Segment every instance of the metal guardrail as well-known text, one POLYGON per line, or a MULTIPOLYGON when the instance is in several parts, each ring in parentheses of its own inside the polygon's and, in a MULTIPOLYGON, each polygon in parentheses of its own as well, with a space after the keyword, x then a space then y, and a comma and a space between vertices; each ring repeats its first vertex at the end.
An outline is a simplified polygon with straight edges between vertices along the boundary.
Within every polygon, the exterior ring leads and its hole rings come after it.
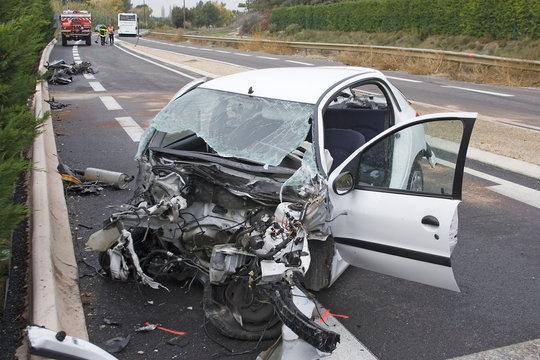
MULTIPOLYGON (((375 54, 424 58, 462 63, 486 65, 487 66, 497 66, 529 71, 540 72, 540 61, 509 58, 459 52, 426 49, 404 48, 389 46, 360 45, 350 44, 316 43, 244 38, 231 38, 191 35, 181 35, 183 39, 190 40, 228 44, 239 44, 246 43, 257 44, 301 50, 312 50, 346 52, 359 52, 375 54)), ((167 36, 179 36, 176 34, 164 33, 158 32, 149 32, 153 34, 167 36)))

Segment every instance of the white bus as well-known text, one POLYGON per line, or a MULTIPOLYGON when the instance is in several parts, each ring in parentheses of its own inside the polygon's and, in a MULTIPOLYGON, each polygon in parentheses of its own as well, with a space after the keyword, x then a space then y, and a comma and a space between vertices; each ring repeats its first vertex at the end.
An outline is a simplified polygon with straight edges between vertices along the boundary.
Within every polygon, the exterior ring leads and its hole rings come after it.
POLYGON ((139 31, 137 14, 131 13, 118 13, 118 35, 121 36, 129 35, 134 36, 138 35, 138 31, 139 31))

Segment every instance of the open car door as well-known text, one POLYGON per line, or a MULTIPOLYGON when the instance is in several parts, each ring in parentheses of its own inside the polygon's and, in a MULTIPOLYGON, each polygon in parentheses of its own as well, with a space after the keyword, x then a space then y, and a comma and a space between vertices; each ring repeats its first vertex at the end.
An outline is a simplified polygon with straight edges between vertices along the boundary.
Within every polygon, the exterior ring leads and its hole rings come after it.
POLYGON ((455 291, 459 290, 452 271, 450 257, 457 240, 457 207, 461 199, 462 181, 467 148, 476 117, 476 113, 449 113, 418 117, 412 122, 390 128, 358 149, 329 174, 329 182, 332 186, 329 196, 333 207, 330 226, 339 254, 349 264, 369 270, 455 291))

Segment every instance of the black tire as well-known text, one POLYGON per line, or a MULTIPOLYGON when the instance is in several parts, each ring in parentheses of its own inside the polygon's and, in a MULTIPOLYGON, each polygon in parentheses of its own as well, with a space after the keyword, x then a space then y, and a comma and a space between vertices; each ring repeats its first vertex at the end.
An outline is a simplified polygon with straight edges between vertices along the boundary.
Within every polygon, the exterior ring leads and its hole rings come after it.
POLYGON ((62 46, 67 46, 67 39, 65 35, 62 35, 62 46))
POLYGON ((223 335, 232 338, 244 340, 248 340, 271 339, 278 337, 281 332, 281 322, 272 305, 264 299, 266 301, 255 301, 249 304, 245 303, 247 292, 255 292, 255 297, 261 296, 255 287, 250 290, 247 286, 242 286, 231 281, 224 285, 212 285, 207 282, 204 286, 203 304, 205 315, 211 324, 223 335), (242 325, 236 320, 235 315, 242 317, 242 325))
POLYGON ((89 35, 86 39, 86 44, 87 46, 91 46, 91 35, 89 35))
POLYGON ((422 169, 418 161, 418 160, 414 162, 410 173, 408 182, 407 189, 408 190, 416 192, 423 192, 424 188, 424 182, 422 169))

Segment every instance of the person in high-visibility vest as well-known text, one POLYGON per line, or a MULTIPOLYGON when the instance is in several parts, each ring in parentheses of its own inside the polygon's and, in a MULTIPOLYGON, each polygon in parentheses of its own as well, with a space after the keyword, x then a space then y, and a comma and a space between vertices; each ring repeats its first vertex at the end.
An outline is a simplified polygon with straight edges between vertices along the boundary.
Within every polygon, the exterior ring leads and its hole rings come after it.
POLYGON ((99 29, 99 35, 101 39, 101 45, 105 45, 107 33, 107 29, 103 24, 99 29))
POLYGON ((113 45, 114 41, 114 28, 110 23, 107 29, 109 35, 109 39, 110 45, 113 45))

